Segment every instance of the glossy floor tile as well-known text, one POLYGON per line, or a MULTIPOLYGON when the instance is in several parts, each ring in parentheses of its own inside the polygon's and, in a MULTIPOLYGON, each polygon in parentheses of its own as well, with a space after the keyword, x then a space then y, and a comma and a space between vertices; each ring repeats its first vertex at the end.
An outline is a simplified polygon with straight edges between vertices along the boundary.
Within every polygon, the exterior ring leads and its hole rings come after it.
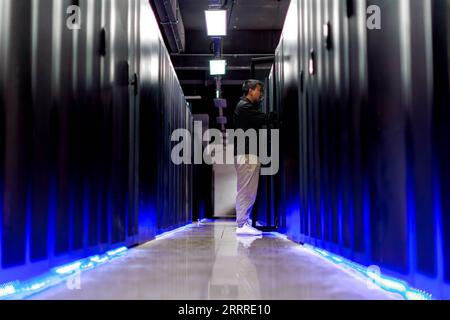
POLYGON ((178 232, 130 250, 128 254, 96 269, 83 272, 80 276, 76 286, 64 283, 31 298, 34 299, 159 299, 163 300, 246 299, 282 300, 303 299, 395 299, 399 297, 378 289, 370 288, 364 280, 344 270, 290 241, 271 234, 263 237, 236 237, 235 232, 235 224, 231 221, 218 221, 209 223, 193 224, 178 232), (68 289, 79 286, 79 289, 68 289))

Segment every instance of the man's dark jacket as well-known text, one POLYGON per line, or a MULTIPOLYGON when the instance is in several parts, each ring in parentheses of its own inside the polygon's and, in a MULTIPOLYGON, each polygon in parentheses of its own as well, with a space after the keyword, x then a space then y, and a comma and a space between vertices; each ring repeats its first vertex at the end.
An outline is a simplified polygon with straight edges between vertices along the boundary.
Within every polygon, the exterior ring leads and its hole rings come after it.
MULTIPOLYGON (((259 140, 259 130, 265 125, 269 124, 269 116, 259 110, 259 104, 255 104, 251 102, 251 101, 244 97, 239 102, 236 107, 233 117, 234 129, 236 130, 241 129, 245 132, 250 129, 255 129, 259 140)), ((245 154, 250 154, 250 149, 247 140, 246 142, 245 149, 245 154)), ((238 155, 237 141, 235 141, 235 155, 238 155)), ((258 150, 258 146, 256 146, 256 150, 258 150)))

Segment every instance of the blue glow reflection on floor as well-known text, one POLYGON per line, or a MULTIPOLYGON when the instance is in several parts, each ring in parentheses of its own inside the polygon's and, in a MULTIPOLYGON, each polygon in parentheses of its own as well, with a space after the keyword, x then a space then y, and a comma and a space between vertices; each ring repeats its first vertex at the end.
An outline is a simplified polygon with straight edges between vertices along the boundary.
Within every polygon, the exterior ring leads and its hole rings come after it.
POLYGON ((109 251, 102 255, 97 255, 79 260, 69 264, 51 269, 49 272, 41 276, 24 281, 15 281, 4 284, 0 284, 0 300, 23 299, 40 292, 48 288, 69 280, 73 277, 79 275, 80 272, 91 269, 104 264, 126 254, 129 249, 126 247, 120 247, 120 248, 109 251))
MULTIPOLYGON (((68 281, 79 274, 80 272, 91 269, 104 264, 126 254, 128 251, 128 247, 121 247, 110 251, 109 251, 102 255, 97 255, 82 259, 63 266, 51 269, 49 272, 41 276, 24 281, 15 281, 3 284, 0 284, 0 300, 11 300, 24 299, 65 281, 68 281)), ((158 240, 166 238, 180 231, 186 230, 193 224, 189 224, 179 228, 156 236, 155 240, 158 240)), ((200 223, 208 222, 210 220, 204 219, 200 223)))
POLYGON ((167 238, 181 231, 184 231, 191 227, 191 224, 185 226, 166 232, 156 236, 155 239, 156 240, 166 239, 167 238))
MULTIPOLYGON (((122 247, 109 251, 102 255, 97 255, 90 257, 59 267, 52 269, 49 273, 23 282, 19 281, 16 281, 4 284, 0 284, 0 300, 11 299, 23 299, 51 287, 66 281, 80 272, 91 269, 110 261, 127 253, 128 249, 127 247, 122 247)), ((185 229, 191 225, 188 225, 156 236, 156 240, 163 239, 185 229)))
POLYGON ((365 267, 352 261, 351 261, 322 249, 305 244, 303 248, 318 254, 333 263, 357 272, 365 278, 366 278, 369 284, 376 286, 386 291, 401 295, 406 300, 431 300, 432 296, 430 293, 411 287, 404 281, 383 275, 381 273, 380 269, 375 267, 365 267))
MULTIPOLYGON (((390 277, 382 275, 380 269, 374 266, 370 267, 366 267, 320 248, 315 247, 307 244, 298 247, 305 249, 322 257, 335 264, 356 272, 367 280, 368 284, 376 286, 386 291, 399 294, 406 300, 432 300, 432 296, 431 293, 418 289, 410 287, 406 282, 390 277)), ((286 235, 275 232, 269 232, 270 235, 281 238, 285 240, 289 240, 286 235)))

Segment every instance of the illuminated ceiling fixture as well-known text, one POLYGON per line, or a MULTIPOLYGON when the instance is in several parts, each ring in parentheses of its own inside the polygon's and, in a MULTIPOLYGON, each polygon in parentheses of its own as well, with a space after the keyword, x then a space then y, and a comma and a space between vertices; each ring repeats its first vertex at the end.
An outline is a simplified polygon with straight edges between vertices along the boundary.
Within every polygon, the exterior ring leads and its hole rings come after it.
POLYGON ((225 75, 226 73, 226 60, 210 60, 210 75, 225 75))
POLYGON ((227 11, 225 10, 206 10, 205 13, 207 28, 208 36, 218 37, 227 35, 227 11))

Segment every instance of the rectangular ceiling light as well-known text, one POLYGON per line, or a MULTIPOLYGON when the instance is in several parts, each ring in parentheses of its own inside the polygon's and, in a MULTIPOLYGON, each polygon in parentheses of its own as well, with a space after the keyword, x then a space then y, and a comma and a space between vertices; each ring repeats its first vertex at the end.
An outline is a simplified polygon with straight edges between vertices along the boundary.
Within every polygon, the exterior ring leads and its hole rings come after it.
POLYGON ((227 34, 227 11, 225 10, 206 10, 205 12, 207 28, 208 36, 226 36, 227 34))
POLYGON ((210 60, 210 75, 225 75, 226 73, 226 61, 224 60, 210 60))

